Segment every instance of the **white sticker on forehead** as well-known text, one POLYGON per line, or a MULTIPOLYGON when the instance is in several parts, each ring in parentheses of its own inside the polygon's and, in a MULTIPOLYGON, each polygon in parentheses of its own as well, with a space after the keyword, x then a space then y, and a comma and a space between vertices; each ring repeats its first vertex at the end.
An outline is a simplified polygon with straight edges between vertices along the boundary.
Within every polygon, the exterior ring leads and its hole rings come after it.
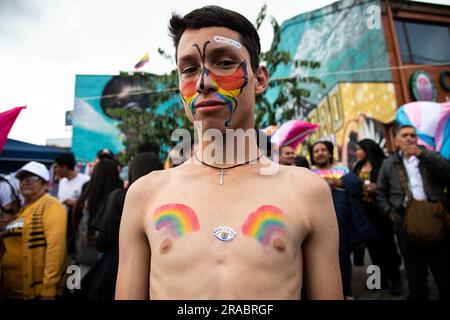
POLYGON ((238 49, 241 49, 241 45, 238 41, 231 39, 220 36, 214 36, 214 38, 213 38, 216 43, 218 43, 232 46, 238 49))

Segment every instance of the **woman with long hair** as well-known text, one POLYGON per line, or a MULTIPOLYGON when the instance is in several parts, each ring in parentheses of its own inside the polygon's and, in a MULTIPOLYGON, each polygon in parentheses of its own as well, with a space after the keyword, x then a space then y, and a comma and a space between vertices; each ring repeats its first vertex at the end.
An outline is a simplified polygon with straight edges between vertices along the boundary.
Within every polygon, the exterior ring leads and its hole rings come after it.
POLYGON ((379 232, 379 237, 366 241, 366 246, 373 264, 379 266, 381 271, 381 280, 382 288, 388 288, 390 280, 391 294, 395 296, 401 294, 402 290, 399 271, 400 259, 394 239, 394 233, 392 224, 388 217, 384 216, 378 209, 373 192, 376 190, 376 183, 379 171, 383 162, 386 157, 380 146, 372 140, 368 139, 364 139, 357 143, 356 152, 357 161, 353 170, 355 174, 363 181, 362 200, 363 205, 372 223, 379 232))
POLYGON ((95 165, 90 181, 85 184, 82 194, 79 199, 75 213, 75 245, 76 259, 77 263, 81 265, 83 274, 98 260, 98 251, 96 250, 95 243, 97 234, 94 229, 90 226, 97 214, 101 209, 110 193, 116 189, 121 187, 123 183, 120 179, 116 161, 108 159, 103 159, 95 165))

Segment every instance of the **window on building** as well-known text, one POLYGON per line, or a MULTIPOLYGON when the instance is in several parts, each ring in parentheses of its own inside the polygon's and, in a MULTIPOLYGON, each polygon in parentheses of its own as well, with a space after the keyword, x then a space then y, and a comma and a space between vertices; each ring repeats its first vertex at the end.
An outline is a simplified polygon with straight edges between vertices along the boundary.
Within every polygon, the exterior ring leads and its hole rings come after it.
POLYGON ((400 50, 403 63, 407 64, 411 63, 416 64, 435 64, 450 63, 450 27, 446 25, 435 24, 423 22, 414 22, 407 20, 403 20, 397 19, 395 23, 397 33, 398 43, 400 50))

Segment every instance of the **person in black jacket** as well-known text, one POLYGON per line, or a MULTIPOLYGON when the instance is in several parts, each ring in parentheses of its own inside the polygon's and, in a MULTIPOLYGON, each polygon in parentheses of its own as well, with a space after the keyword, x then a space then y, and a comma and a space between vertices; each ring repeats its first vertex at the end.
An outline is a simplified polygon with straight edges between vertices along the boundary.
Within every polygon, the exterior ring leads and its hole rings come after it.
MULTIPOLYGON (((96 216, 90 225, 99 232, 97 240, 97 249, 101 254, 101 258, 89 271, 83 279, 81 283, 81 290, 77 291, 75 295, 75 299, 91 300, 114 300, 119 256, 119 234, 120 224, 125 198, 128 189, 122 188, 113 191, 108 197, 102 209, 96 216)), ((137 154, 130 163, 129 168, 129 187, 141 177, 155 170, 162 170, 162 165, 158 157, 154 153, 146 152, 137 154)))
POLYGON ((394 233, 392 223, 389 218, 381 213, 376 203, 374 193, 376 186, 377 177, 383 161, 386 157, 382 149, 375 141, 368 139, 363 139, 357 143, 356 150, 356 155, 357 161, 353 170, 363 183, 361 200, 371 222, 377 229, 379 233, 378 237, 366 241, 366 246, 373 264, 379 266, 381 271, 381 282, 383 290, 389 287, 388 279, 391 281, 391 295, 396 296, 401 295, 402 289, 399 267, 401 261, 397 249, 394 238, 394 233))
POLYGON ((375 193, 378 204, 382 212, 392 220, 404 260, 409 286, 409 299, 419 300, 428 299, 427 267, 429 267, 436 281, 441 299, 450 299, 450 242, 448 234, 444 241, 430 245, 417 244, 407 237, 402 227, 406 206, 410 199, 406 199, 402 186, 398 168, 405 171, 408 182, 408 186, 415 200, 420 201, 440 202, 447 206, 448 212, 448 204, 444 204, 448 196, 444 192, 450 181, 450 162, 437 153, 418 146, 416 130, 411 126, 400 126, 395 131, 395 144, 397 151, 384 161, 381 167, 377 181, 377 185, 375 193))

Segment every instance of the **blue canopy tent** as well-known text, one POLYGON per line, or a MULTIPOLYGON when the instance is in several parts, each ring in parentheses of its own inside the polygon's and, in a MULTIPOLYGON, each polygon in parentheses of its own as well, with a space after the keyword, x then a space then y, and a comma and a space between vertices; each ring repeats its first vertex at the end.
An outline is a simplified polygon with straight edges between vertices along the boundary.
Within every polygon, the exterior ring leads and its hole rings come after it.
POLYGON ((29 161, 37 161, 49 166, 53 163, 54 158, 60 154, 68 152, 69 151, 53 147, 41 146, 11 139, 7 139, 2 152, 0 154, 0 173, 4 174, 16 171, 29 161))

